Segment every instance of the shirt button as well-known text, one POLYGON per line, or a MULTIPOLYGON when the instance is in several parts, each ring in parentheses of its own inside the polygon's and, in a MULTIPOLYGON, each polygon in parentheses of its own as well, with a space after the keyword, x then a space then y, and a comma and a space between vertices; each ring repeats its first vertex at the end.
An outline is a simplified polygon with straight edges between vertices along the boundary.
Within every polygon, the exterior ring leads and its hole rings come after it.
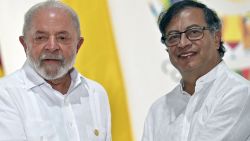
POLYGON ((98 129, 94 129, 94 134, 97 136, 99 136, 99 133, 98 129))
POLYGON ((73 127, 73 123, 71 122, 69 122, 69 126, 72 128, 73 127))
POLYGON ((64 101, 64 106, 67 106, 65 107, 69 106, 69 102, 66 98, 64 101))

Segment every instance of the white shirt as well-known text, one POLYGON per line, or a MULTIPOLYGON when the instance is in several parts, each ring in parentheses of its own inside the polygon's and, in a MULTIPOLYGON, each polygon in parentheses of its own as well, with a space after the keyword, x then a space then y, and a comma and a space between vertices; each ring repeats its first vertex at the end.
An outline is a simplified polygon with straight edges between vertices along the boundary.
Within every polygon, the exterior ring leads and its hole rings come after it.
POLYGON ((58 91, 55 90, 34 71, 27 62, 26 62, 22 69, 4 78, 0 82, 0 141, 111 141, 111 132, 110 109, 107 95, 103 87, 97 83, 82 76, 74 69, 71 73, 72 82, 67 94, 63 95, 58 91))
POLYGON ((146 119, 142 141, 245 141, 250 140, 250 84, 240 76, 229 70, 225 64, 221 62, 207 74, 199 78, 196 82, 195 91, 192 96, 182 90, 181 84, 177 85, 171 92, 157 100, 152 106, 146 119))

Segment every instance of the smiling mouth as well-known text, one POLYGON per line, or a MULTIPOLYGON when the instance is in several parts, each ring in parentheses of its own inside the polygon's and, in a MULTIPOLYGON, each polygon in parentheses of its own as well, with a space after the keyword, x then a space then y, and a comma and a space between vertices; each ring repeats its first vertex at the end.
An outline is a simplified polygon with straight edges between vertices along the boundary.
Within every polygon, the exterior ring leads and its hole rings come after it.
POLYGON ((186 53, 180 53, 182 54, 178 55, 178 58, 184 59, 188 59, 196 55, 196 52, 188 52, 186 53))

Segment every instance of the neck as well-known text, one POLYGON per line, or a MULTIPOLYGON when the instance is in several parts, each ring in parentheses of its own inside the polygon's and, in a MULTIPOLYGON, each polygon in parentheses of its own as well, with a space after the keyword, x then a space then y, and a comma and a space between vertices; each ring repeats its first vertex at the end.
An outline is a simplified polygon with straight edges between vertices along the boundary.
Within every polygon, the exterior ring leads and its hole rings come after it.
POLYGON ((63 95, 67 93, 71 83, 71 77, 69 71, 67 74, 60 78, 53 80, 46 80, 52 87, 54 89, 58 91, 63 94, 63 95))
POLYGON ((196 82, 198 79, 206 74, 222 61, 223 60, 219 59, 209 67, 207 69, 203 70, 202 69, 198 70, 197 69, 190 72, 191 71, 184 73, 184 72, 182 73, 183 85, 183 90, 187 92, 191 95, 193 95, 195 91, 195 88, 196 82))
POLYGON ((183 85, 182 83, 183 90, 192 96, 194 94, 195 90, 195 86, 196 80, 191 81, 189 80, 190 81, 183 80, 183 85))

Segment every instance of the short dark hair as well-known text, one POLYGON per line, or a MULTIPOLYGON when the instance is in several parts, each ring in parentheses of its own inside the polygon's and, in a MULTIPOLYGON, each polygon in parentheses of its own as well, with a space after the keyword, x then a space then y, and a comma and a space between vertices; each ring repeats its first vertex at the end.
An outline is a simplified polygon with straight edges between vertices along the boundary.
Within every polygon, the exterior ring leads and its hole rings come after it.
MULTIPOLYGON (((168 9, 162 12, 161 13, 158 19, 158 22, 159 28, 162 34, 162 39, 164 38, 165 34, 165 29, 169 24, 173 17, 178 14, 178 13, 184 9, 189 8, 199 8, 203 11, 206 23, 210 29, 211 32, 221 31, 221 21, 216 13, 216 12, 209 8, 205 5, 201 3, 190 0, 184 0, 175 3, 168 9)), ((225 52, 225 48, 223 45, 223 41, 220 41, 220 46, 218 50, 219 54, 221 58, 223 57, 225 52)))

